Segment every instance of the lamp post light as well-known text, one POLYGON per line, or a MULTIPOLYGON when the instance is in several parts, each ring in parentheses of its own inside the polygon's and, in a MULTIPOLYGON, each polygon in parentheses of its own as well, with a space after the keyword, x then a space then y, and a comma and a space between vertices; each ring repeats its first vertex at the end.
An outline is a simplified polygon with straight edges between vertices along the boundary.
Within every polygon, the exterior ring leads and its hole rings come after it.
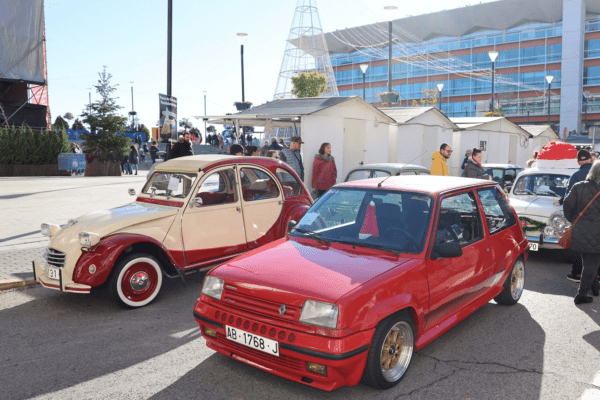
POLYGON ((206 107, 206 95, 207 91, 205 90, 203 90, 204 98, 204 119, 203 117, 205 128, 205 145, 207 142, 207 133, 206 129, 207 129, 206 107))
POLYGON ((444 83, 441 83, 437 84, 438 91, 439 93, 439 97, 440 99, 438 107, 441 112, 442 108, 442 100, 443 102, 442 92, 444 85, 444 83))
POLYGON ((367 101, 366 100, 366 88, 365 90, 366 84, 366 70, 367 70, 369 66, 367 63, 362 63, 364 64, 360 64, 360 69, 362 70, 363 84, 363 100, 367 101))
POLYGON ((393 6, 385 6, 384 9, 389 22, 389 48, 388 71, 388 92, 392 93, 392 22, 395 15, 399 7, 393 6))
POLYGON ((551 122, 550 117, 551 108, 550 105, 551 97, 550 93, 551 89, 551 83, 554 77, 555 76, 550 75, 546 75, 546 80, 548 84, 548 93, 547 97, 548 101, 548 124, 550 125, 551 122))
POLYGON ((494 95, 495 83, 495 60, 498 56, 498 52, 494 50, 488 52, 488 54, 492 62, 492 83, 491 94, 492 92, 491 99, 491 109, 490 111, 494 112, 495 94, 494 95))

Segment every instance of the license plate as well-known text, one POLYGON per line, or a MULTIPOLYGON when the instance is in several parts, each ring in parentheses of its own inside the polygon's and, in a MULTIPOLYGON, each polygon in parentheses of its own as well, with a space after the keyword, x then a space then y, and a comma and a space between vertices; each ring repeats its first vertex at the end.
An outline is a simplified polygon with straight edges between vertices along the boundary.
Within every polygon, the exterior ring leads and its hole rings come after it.
POLYGON ((48 278, 53 279, 59 280, 60 278, 60 270, 56 268, 50 267, 52 266, 47 266, 46 269, 46 274, 48 278))
POLYGON ((529 242, 529 250, 532 251, 538 251, 539 249, 539 245, 540 244, 536 243, 529 242))
POLYGON ((229 326, 225 326, 226 330, 226 337, 227 339, 254 349, 279 357, 279 346, 278 342, 270 339, 229 326))

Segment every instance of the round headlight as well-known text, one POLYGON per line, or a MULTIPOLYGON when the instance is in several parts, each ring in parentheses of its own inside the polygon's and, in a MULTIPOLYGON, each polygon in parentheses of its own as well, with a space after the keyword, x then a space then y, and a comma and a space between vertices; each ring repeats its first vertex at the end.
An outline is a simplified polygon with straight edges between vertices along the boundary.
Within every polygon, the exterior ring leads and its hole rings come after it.
POLYGON ((544 236, 550 238, 554 238, 556 235, 555 229, 553 227, 547 226, 544 229, 544 236))
POLYGON ((46 236, 50 236, 51 234, 50 225, 46 223, 43 223, 41 226, 41 231, 42 235, 46 236))

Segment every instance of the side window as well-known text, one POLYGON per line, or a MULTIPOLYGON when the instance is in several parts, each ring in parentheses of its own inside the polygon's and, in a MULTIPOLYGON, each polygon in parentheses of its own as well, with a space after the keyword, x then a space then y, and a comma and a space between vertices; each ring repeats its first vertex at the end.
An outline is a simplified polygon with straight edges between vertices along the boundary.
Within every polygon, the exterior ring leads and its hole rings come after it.
POLYGON ((279 196, 279 190, 277 185, 273 179, 266 173, 258 169, 245 167, 240 170, 240 175, 242 183, 242 195, 245 202, 266 199, 275 198, 279 196))
POLYGON ((385 171, 374 170, 371 177, 374 178, 379 178, 386 177, 390 176, 390 173, 385 171))
POLYGON ((357 170, 350 173, 347 179, 348 182, 351 181, 361 180, 370 178, 370 171, 368 170, 357 170))
POLYGON ((302 186, 291 173, 282 168, 277 168, 276 174, 282 185, 285 197, 297 196, 302 195, 303 189, 302 191, 302 186))
POLYGON ((458 242, 462 247, 483 238, 483 234, 482 223, 473 192, 467 192, 442 199, 439 215, 437 231, 435 239, 436 243, 443 242, 458 242))
POLYGON ((237 203, 237 189, 235 183, 235 173, 232 168, 212 173, 205 178, 200 187, 196 196, 202 198, 203 206, 218 205, 218 204, 237 203))
POLYGON ((514 225, 516 221, 508 203, 503 195, 494 187, 492 188, 481 189, 477 191, 481 201, 487 222, 489 233, 492 234, 510 226, 514 225))

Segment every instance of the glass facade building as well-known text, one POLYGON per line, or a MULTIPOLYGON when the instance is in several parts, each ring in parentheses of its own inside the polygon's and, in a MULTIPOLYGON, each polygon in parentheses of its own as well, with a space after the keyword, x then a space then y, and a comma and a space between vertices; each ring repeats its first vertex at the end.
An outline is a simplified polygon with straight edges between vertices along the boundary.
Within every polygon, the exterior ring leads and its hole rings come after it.
MULTIPOLYGON (((550 118, 553 125, 558 125, 560 117, 562 79, 565 73, 562 66, 563 50, 563 22, 531 24, 501 31, 488 31, 475 33, 456 38, 444 37, 418 43, 404 43, 393 46, 392 83, 393 90, 401 94, 400 106, 422 105, 422 100, 433 97, 439 98, 436 87, 443 82, 441 108, 448 117, 482 116, 490 110, 492 83, 491 73, 492 65, 488 52, 495 49, 499 54, 495 62, 495 108, 501 110, 507 118, 516 123, 542 124, 548 122, 548 86, 546 75, 553 75, 550 94, 550 118)), ((368 48, 348 54, 331 54, 331 60, 340 96, 363 96, 363 76, 360 65, 366 62, 369 66, 366 72, 366 101, 374 103, 379 103, 378 93, 387 91, 388 79, 388 48, 368 48)), ((600 120, 600 18, 587 19, 584 26, 583 77, 582 121, 588 125, 600 120)))

